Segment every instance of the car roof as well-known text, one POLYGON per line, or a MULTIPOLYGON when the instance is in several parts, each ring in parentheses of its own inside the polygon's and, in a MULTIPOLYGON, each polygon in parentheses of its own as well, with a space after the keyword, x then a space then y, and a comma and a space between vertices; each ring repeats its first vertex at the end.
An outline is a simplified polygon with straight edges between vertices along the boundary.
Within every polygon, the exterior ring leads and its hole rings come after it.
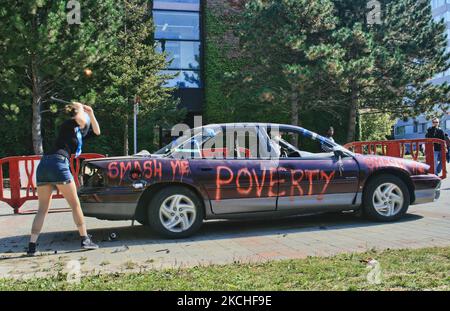
POLYGON ((203 128, 226 127, 245 127, 249 126, 262 127, 273 127, 278 128, 284 130, 299 130, 304 135, 313 139, 321 142, 325 141, 333 145, 337 145, 336 143, 329 140, 323 136, 302 127, 293 125, 273 123, 255 122, 238 122, 236 123, 224 123, 210 124, 199 127, 194 128, 191 130, 199 130, 203 128))
POLYGON ((237 122, 235 123, 217 123, 209 124, 194 128, 196 129, 208 127, 231 127, 252 126, 269 127, 290 128, 294 128, 307 130, 299 126, 290 125, 286 124, 271 123, 257 122, 237 122))

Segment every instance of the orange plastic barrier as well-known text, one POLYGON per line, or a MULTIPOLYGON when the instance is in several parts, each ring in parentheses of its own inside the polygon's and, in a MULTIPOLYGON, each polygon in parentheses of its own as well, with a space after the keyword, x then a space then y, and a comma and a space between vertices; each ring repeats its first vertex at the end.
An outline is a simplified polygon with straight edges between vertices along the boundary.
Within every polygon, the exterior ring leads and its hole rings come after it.
POLYGON ((377 141, 352 142, 345 145, 344 147, 356 153, 365 154, 376 154, 395 157, 403 158, 408 151, 413 160, 419 161, 420 152, 422 151, 425 156, 425 160, 426 164, 430 165, 430 172, 435 172, 434 153, 434 144, 439 144, 441 148, 441 154, 442 172, 441 179, 445 179, 447 175, 446 166, 446 144, 444 140, 432 138, 427 138, 425 139, 405 139, 399 140, 377 141))
MULTIPOLYGON (((213 148, 211 149, 202 149, 201 152, 202 157, 209 158, 219 157, 223 157, 225 158, 231 156, 230 151, 226 148, 213 148)), ((249 149, 242 147, 238 147, 238 151, 242 153, 244 153, 245 158, 249 158, 251 157, 251 153, 249 149)))
MULTIPOLYGON (((20 208, 27 200, 37 200, 37 191, 34 181, 36 168, 34 162, 40 160, 41 156, 37 155, 32 156, 16 156, 0 159, 0 201, 4 201, 14 209, 14 213, 19 213, 20 208), (3 165, 8 165, 9 170, 10 190, 10 198, 5 197, 3 174, 3 165), (20 169, 21 163, 23 166, 25 175, 21 174, 20 169), (25 188, 25 194, 23 195, 21 190, 25 188), (24 183, 20 181, 26 181, 24 183)), ((70 160, 70 169, 75 181, 76 185, 79 186, 78 174, 81 167, 81 161, 87 159, 100 158, 104 157, 104 155, 92 153, 85 153, 87 154, 82 154, 76 159, 73 155, 70 160)), ((53 198, 62 198, 62 195, 58 191, 53 196, 53 198)))

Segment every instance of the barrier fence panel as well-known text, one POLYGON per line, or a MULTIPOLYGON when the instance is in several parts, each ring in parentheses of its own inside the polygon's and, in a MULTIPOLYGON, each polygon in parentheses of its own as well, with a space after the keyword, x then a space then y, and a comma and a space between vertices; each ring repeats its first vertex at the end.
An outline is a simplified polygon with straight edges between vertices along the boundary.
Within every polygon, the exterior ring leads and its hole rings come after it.
MULTIPOLYGON (((35 155, 30 156, 16 156, 0 159, 0 201, 4 201, 14 209, 14 213, 19 213, 19 210, 26 201, 38 199, 35 179, 37 166, 42 156, 35 155), (5 187, 3 169, 3 165, 8 165, 9 177, 10 196, 6 198, 5 191, 5 187)), ((77 187, 79 187, 79 181, 78 177, 80 170, 82 161, 87 159, 102 158, 105 156, 104 155, 92 153, 85 153, 87 154, 82 154, 76 159, 73 155, 70 160, 70 169, 77 187)), ((56 192, 51 198, 62 198, 62 196, 56 188, 56 192)))
POLYGON ((408 139, 384 141, 374 141, 352 142, 345 145, 346 148, 356 153, 364 154, 381 155, 403 158, 407 155, 411 156, 411 159, 417 161, 421 162, 421 152, 424 157, 424 162, 430 166, 430 172, 435 172, 434 146, 436 144, 440 146, 440 161, 442 168, 441 178, 445 179, 447 175, 446 164, 446 154, 447 150, 445 141, 440 139, 430 138, 426 138, 424 139, 408 139))

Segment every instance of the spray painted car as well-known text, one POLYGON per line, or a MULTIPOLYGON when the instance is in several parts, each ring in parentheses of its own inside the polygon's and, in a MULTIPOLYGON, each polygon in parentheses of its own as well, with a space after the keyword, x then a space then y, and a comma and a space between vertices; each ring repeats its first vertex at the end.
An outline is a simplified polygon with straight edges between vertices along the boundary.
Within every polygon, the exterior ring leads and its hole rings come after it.
POLYGON ((176 238, 187 237, 199 229, 204 220, 252 217, 268 217, 350 210, 360 210, 369 218, 376 221, 393 221, 403 217, 410 205, 431 202, 439 198, 440 180, 435 174, 430 174, 428 165, 404 159, 381 156, 367 156, 355 154, 323 137, 300 127, 287 125, 252 123, 235 123, 203 126, 190 131, 154 154, 142 152, 132 156, 88 160, 84 162, 80 179, 82 186, 79 190, 79 195, 85 215, 110 220, 136 220, 148 226, 163 237, 176 238), (297 141, 301 147, 297 148, 288 141, 297 141))

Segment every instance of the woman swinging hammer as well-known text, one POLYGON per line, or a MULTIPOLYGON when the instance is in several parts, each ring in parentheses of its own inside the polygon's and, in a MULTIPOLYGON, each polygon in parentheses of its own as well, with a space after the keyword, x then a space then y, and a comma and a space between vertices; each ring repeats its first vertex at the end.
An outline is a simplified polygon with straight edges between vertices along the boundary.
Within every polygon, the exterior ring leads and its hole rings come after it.
POLYGON ((32 225, 31 234, 27 255, 34 255, 36 252, 36 243, 41 230, 51 202, 52 192, 55 186, 67 201, 72 210, 74 220, 81 238, 81 247, 85 249, 97 249, 98 245, 93 242, 88 234, 84 220, 84 216, 81 208, 74 179, 70 171, 69 163, 72 153, 77 157, 81 154, 83 141, 84 140, 94 135, 100 135, 100 128, 95 116, 92 108, 74 101, 71 105, 66 106, 66 112, 68 112, 71 118, 63 122, 59 129, 59 133, 53 148, 50 153, 44 155, 41 159, 36 171, 36 178, 39 207, 32 225))

